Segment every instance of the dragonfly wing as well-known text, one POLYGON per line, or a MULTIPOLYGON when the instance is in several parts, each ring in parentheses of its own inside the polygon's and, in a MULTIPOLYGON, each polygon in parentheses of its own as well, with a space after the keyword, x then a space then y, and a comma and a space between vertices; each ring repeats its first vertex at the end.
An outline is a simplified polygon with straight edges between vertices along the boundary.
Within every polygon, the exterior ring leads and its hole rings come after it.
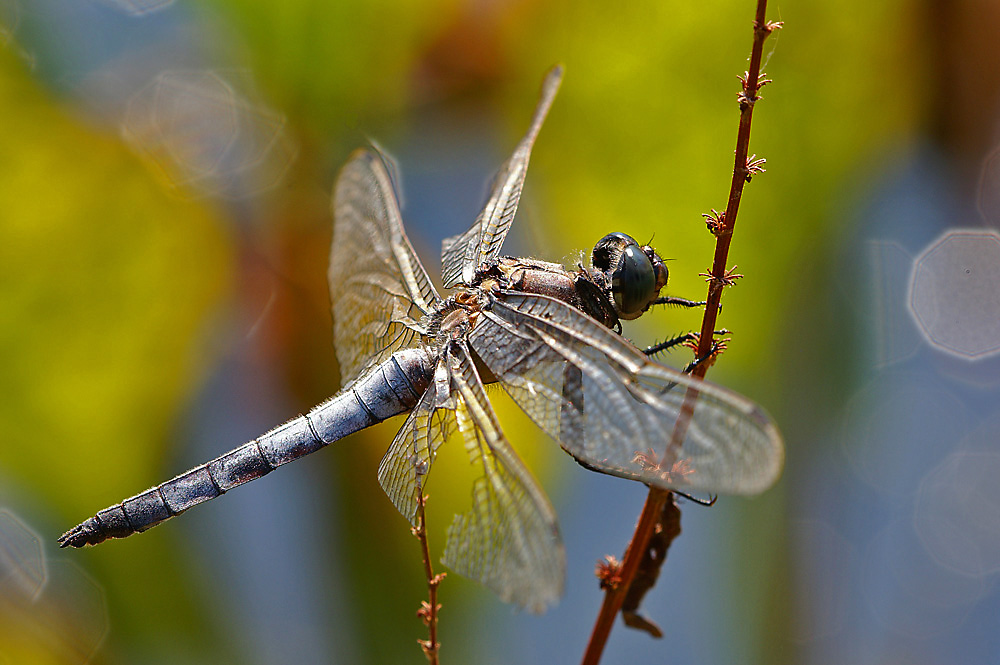
POLYGON ((378 478, 381 486, 401 514, 416 526, 417 500, 423 490, 424 482, 436 455, 436 451, 454 429, 453 403, 450 398, 450 386, 447 366, 442 358, 438 363, 433 380, 396 435, 378 468, 378 478))
POLYGON ((444 240, 442 251, 442 275, 444 287, 448 288, 460 283, 471 283, 477 269, 487 264, 499 256, 502 244, 515 216, 532 148, 561 82, 563 68, 556 66, 547 75, 528 131, 511 156, 502 166, 493 181, 488 201, 473 225, 462 234, 444 240))
POLYGON ((558 529, 555 513, 546 496, 505 438, 466 347, 456 343, 447 354, 456 420, 472 464, 476 467, 477 474, 472 493, 472 508, 467 512, 456 516, 449 529, 443 562, 458 573, 480 582, 495 592, 503 600, 538 613, 557 601, 562 593, 565 570, 565 555, 558 529))
POLYGON ((380 363, 397 350, 414 345, 423 331, 421 320, 440 299, 404 232, 399 207, 383 157, 374 150, 362 149, 354 152, 338 176, 333 195, 334 229, 328 278, 331 295, 334 323, 334 340, 344 384, 348 384, 357 378, 366 367, 380 363))
POLYGON ((621 337, 562 301, 534 294, 501 292, 470 334, 471 346, 500 381, 510 395, 542 429, 558 440, 564 449, 586 466, 608 474, 634 479, 662 488, 734 494, 751 494, 763 491, 775 482, 783 464, 783 446, 778 430, 759 406, 732 391, 681 373, 653 361, 621 337))

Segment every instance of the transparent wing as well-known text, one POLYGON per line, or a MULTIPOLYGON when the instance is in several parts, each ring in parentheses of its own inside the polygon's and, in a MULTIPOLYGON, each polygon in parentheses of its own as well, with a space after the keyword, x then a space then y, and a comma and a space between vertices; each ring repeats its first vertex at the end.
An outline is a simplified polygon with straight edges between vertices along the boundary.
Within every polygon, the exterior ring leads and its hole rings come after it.
POLYGON ((460 283, 470 283, 477 269, 498 257, 505 237, 515 216, 532 148, 561 82, 563 68, 556 66, 547 75, 528 132, 518 145, 511 157, 502 165, 492 184, 488 201, 473 225, 464 233, 444 240, 442 250, 442 276, 445 289, 460 283))
POLYGON ((379 483, 399 512, 412 524, 416 525, 417 501, 438 449, 454 429, 453 403, 450 398, 450 384, 447 366, 442 358, 438 363, 433 380, 398 432, 380 463, 378 470, 379 483))
POLYGON ((502 292, 470 334, 470 344, 512 397, 541 428, 560 442, 563 448, 583 464, 604 473, 639 480, 661 488, 736 494, 751 494, 763 491, 776 481, 784 461, 781 435, 760 407, 736 393, 683 374, 652 361, 624 339, 563 302, 534 294, 502 292), (683 409, 686 413, 683 425, 674 432, 683 409))
POLYGON ((558 600, 562 593, 565 567, 565 556, 554 512, 544 493, 504 437, 465 346, 456 343, 446 357, 451 369, 451 385, 456 417, 471 463, 477 467, 478 476, 473 486, 471 510, 456 517, 449 528, 443 562, 458 573, 480 582, 495 592, 503 601, 514 603, 533 612, 540 612, 558 600))
POLYGON ((414 345, 422 332, 421 319, 440 299, 404 232, 398 204, 382 156, 373 150, 362 149, 354 152, 338 176, 333 197, 334 229, 328 278, 333 309, 335 345, 344 385, 356 379, 367 366, 379 363, 397 350, 414 345))

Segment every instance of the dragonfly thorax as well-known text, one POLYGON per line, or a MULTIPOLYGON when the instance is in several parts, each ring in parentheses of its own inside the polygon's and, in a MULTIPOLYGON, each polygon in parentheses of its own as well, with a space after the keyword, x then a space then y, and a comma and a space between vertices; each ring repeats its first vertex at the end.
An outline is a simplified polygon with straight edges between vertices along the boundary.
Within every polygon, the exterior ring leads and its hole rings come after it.
POLYGON ((446 299, 436 311, 432 313, 427 324, 428 335, 440 343, 464 338, 476 323, 482 304, 480 295, 472 291, 466 291, 446 299))
POLYGON ((630 320, 637 318, 647 310, 659 296, 659 292, 667 283, 668 271, 664 262, 649 245, 640 246, 636 240, 624 233, 616 232, 604 236, 594 247, 591 260, 592 266, 604 273, 610 285, 616 312, 621 319, 630 320))

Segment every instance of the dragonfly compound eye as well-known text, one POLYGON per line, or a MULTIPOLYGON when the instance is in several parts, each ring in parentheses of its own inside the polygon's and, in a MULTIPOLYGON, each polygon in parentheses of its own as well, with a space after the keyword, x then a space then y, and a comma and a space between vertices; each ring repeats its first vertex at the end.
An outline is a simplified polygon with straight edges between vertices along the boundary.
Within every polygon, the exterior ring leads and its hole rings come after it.
POLYGON ((665 284, 665 275, 660 275, 645 251, 633 238, 623 233, 612 233, 604 237, 595 245, 592 255, 592 265, 609 276, 616 309, 620 318, 627 320, 635 319, 648 309, 650 304, 658 295, 661 279, 665 284))
POLYGON ((611 275, 612 291, 620 317, 627 320, 636 318, 643 313, 657 296, 656 274, 650 260, 636 244, 625 248, 618 266, 611 275))

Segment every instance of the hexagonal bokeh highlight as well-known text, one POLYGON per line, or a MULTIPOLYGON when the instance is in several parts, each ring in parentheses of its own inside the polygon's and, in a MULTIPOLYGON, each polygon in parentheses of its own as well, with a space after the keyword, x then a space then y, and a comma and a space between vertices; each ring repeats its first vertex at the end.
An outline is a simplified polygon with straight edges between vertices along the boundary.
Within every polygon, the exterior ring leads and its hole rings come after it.
POLYGON ((75 563, 67 559, 59 558, 50 561, 51 583, 32 613, 38 622, 35 639, 42 653, 63 654, 70 655, 64 662, 90 663, 99 651, 110 630, 110 624, 104 588, 75 563))
POLYGON ((110 625, 104 589, 77 564, 65 558, 51 558, 46 555, 45 546, 37 533, 7 509, 0 508, 0 626, 17 627, 6 631, 0 630, 4 641, 0 651, 0 665, 4 664, 3 653, 14 653, 16 662, 75 663, 82 665, 91 662, 108 634, 110 625))
POLYGON ((996 480, 1000 470, 1000 453, 980 451, 959 451, 951 454, 928 474, 920 484, 914 517, 914 525, 927 553, 941 566, 965 576, 983 577, 1000 572, 1000 484, 996 480))
POLYGON ((910 311, 926 341, 933 346, 950 354, 973 360, 1000 352, 1000 235, 993 231, 958 230, 945 233, 916 258, 911 276, 908 299, 910 311))
POLYGON ((241 199, 273 187, 283 178, 295 156, 295 150, 287 135, 284 117, 247 98, 231 80, 241 77, 239 72, 221 72, 210 70, 176 70, 162 72, 135 94, 129 102, 122 128, 124 138, 159 166, 171 185, 187 193, 215 195, 232 199, 241 199))
POLYGON ((19 594, 31 602, 37 600, 45 585, 47 578, 47 567, 45 555, 39 536, 10 512, 2 508, 0 512, 0 594, 7 596, 19 594))
POLYGON ((962 575, 939 565, 924 549, 910 520, 900 518, 891 522, 871 539, 861 554, 861 568, 857 583, 864 598, 865 608, 853 607, 851 612, 874 620, 876 629, 918 640, 925 640, 932 636, 949 634, 965 622, 979 603, 990 591, 990 585, 981 578, 962 575))

